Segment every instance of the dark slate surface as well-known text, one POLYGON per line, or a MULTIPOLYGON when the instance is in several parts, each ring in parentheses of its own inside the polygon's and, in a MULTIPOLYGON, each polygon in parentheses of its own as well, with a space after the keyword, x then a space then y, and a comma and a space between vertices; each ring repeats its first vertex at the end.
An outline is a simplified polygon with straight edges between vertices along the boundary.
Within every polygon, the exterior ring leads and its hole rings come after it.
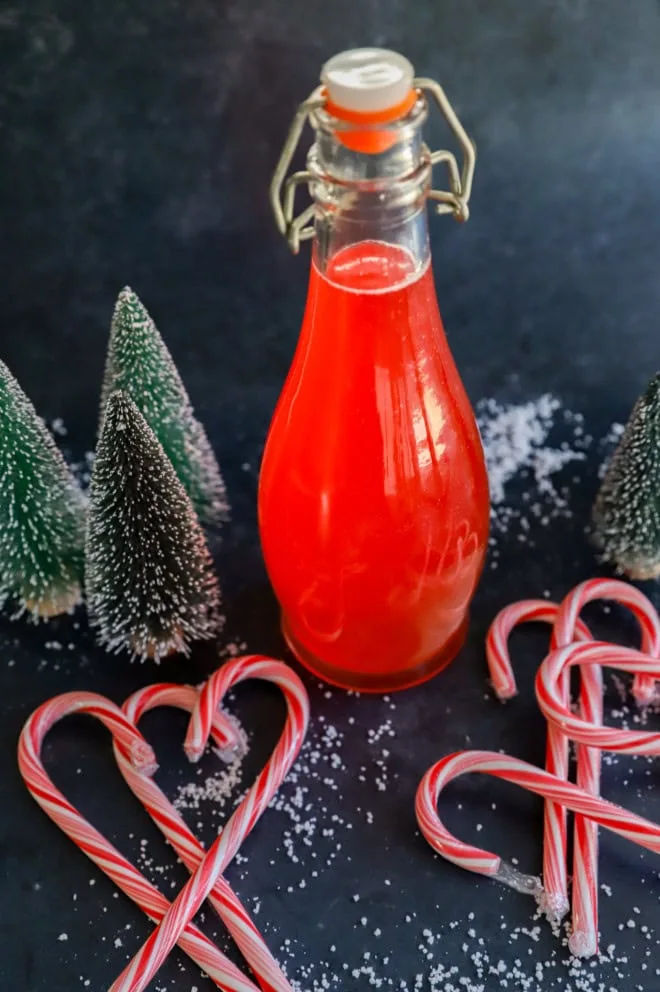
MULTIPOLYGON (((660 221, 660 8, 655 0, 562 0, 325 3, 282 2, 37 0, 0 10, 0 216, 2 329, 0 351, 44 416, 68 424, 67 449, 78 460, 93 444, 98 392, 112 300, 126 281, 144 298, 170 345, 226 473, 234 516, 217 559, 225 592, 228 641, 246 641, 251 650, 282 653, 276 607, 261 564, 255 521, 256 472, 268 421, 292 353, 304 301, 308 259, 291 259, 270 218, 265 190, 293 109, 314 85, 321 60, 345 46, 368 43, 396 46, 414 59, 419 72, 443 81, 480 150, 471 222, 464 229, 440 219, 433 224, 434 270, 451 343, 471 397, 520 402, 551 390, 600 438, 627 410, 658 364, 660 221)), ((543 760, 543 726, 533 703, 532 670, 544 647, 543 632, 527 631, 516 641, 522 693, 507 709, 486 697, 482 639, 497 608, 525 594, 559 596, 596 567, 583 532, 602 452, 594 445, 571 490, 573 517, 533 526, 529 544, 498 536, 499 568, 487 571, 475 602, 470 640, 458 663, 437 680, 391 701, 330 695, 309 680, 315 718, 311 745, 321 756, 300 781, 317 822, 311 848, 294 838, 298 863, 286 856, 282 832, 294 829, 287 811, 271 811, 245 847, 249 861, 228 872, 249 905, 262 900, 258 919, 306 992, 330 975, 329 989, 369 988, 368 976, 351 977, 351 969, 371 965, 386 987, 424 988, 431 965, 419 945, 459 972, 433 988, 480 987, 471 954, 487 950, 493 962, 520 959, 528 976, 559 947, 544 926, 538 943, 510 930, 531 924, 528 901, 438 861, 415 832, 412 795, 429 763, 464 744, 509 750, 536 763, 543 760), (396 736, 368 739, 389 718, 396 736), (387 766, 387 789, 378 789, 379 760, 387 766), (344 736, 327 744, 330 723, 344 736), (424 929, 440 937, 429 949, 424 929)), ((37 809, 24 791, 15 767, 16 737, 28 713, 48 696, 77 686, 121 699, 156 673, 96 650, 81 616, 37 629, 3 620, 0 666, 0 900, 0 982, 3 989, 43 992, 106 988, 151 928, 37 809)), ((601 897, 603 944, 615 943, 620 965, 602 963, 571 978, 561 950, 531 989, 656 989, 657 861, 609 835, 603 839, 601 869, 614 897, 601 897)), ((156 866, 173 860, 114 772, 107 735, 88 722, 71 720, 53 733, 46 747, 48 766, 75 801, 133 857, 145 837, 156 866)), ((456 830, 537 871, 540 857, 540 802, 476 778, 454 787, 442 808, 456 830)), ((247 727, 256 732, 245 784, 277 736, 283 709, 274 691, 247 687, 236 704, 247 727)), ((605 794, 656 818, 654 767, 623 762, 605 769, 605 794)), ((144 724, 167 768, 160 779, 171 793, 191 776, 178 749, 184 721, 159 715, 144 724)), ((196 681, 215 666, 209 650, 161 666, 162 678, 196 681)), ((162 971, 153 989, 212 987, 177 956, 162 971)), ((208 841, 220 821, 208 804, 194 816, 208 841)), ((635 634, 616 612, 605 630, 621 638, 635 634)), ((203 774, 218 773, 211 757, 203 774)))

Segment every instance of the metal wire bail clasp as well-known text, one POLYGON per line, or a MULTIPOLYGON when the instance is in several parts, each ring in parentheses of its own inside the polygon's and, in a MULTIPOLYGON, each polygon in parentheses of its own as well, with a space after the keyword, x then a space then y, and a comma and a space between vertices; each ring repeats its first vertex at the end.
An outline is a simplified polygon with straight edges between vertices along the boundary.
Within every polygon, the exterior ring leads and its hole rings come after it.
POLYGON ((450 127, 460 146, 463 154, 463 164, 460 174, 455 156, 449 150, 439 150, 431 153, 431 164, 445 163, 448 171, 450 191, 431 189, 427 195, 436 202, 436 213, 441 214, 452 214, 457 221, 466 222, 469 218, 469 209, 468 205, 471 194, 476 158, 476 146, 467 134, 453 108, 442 87, 436 81, 426 78, 415 78, 414 85, 417 89, 432 96, 450 127))
POLYGON ((285 236, 293 253, 298 254, 301 242, 314 236, 314 226, 311 222, 314 214, 314 203, 310 204, 298 217, 294 217, 295 199, 296 190, 299 185, 308 183, 313 177, 309 171, 305 170, 297 172, 286 178, 287 173, 306 123, 310 116, 314 111, 323 107, 325 101, 322 95, 322 87, 318 87, 298 108, 287 137, 271 181, 270 190, 270 200, 277 226, 281 234, 285 236))
MULTIPOLYGON (((318 87, 298 108, 271 181, 270 200, 278 229, 286 238, 293 253, 298 254, 301 242, 314 236, 313 220, 315 208, 313 202, 295 217, 295 196, 298 186, 307 184, 315 178, 308 169, 295 172, 287 178, 287 174, 305 125, 315 112, 323 108, 326 102, 324 87, 318 87)), ((476 157, 475 145, 468 136, 441 86, 430 78, 416 78, 413 84, 421 99, 427 99, 427 94, 433 98, 457 139, 463 154, 463 165, 460 171, 454 153, 443 149, 427 153, 431 165, 442 163, 446 164, 449 180, 449 190, 429 189, 427 195, 435 202, 437 214, 452 214, 456 220, 463 222, 469 218, 468 204, 471 193, 476 157)))

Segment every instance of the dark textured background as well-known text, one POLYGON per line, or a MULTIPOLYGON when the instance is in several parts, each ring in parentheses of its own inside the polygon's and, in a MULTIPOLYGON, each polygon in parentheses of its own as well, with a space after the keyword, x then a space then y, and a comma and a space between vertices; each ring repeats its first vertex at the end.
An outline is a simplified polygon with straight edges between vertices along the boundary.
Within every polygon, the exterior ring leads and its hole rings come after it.
MULTIPOLYGON (((0 8, 0 352, 46 419, 62 416, 69 430, 65 443, 75 459, 93 445, 98 393, 112 302, 125 282, 142 295, 170 346, 225 472, 235 516, 218 557, 228 616, 228 636, 247 640, 250 649, 282 653, 275 606, 261 564, 255 522, 256 472, 268 422, 296 341, 307 278, 307 253, 293 260, 270 218, 266 188, 294 108, 315 85, 321 61, 339 49, 364 43, 397 47, 413 60, 419 73, 442 81, 480 151, 470 221, 466 228, 438 218, 432 225, 435 273, 450 341, 471 397, 519 402, 549 390, 585 414, 588 429, 600 437, 612 421, 623 418, 658 363, 660 223, 660 4, 655 0, 451 0, 334 2, 206 0, 35 0, 0 8)), ((395 985, 424 971, 419 935, 477 909, 475 926, 495 960, 520 954, 498 927, 501 911, 514 925, 529 922, 527 902, 438 861, 414 832, 412 801, 418 779, 432 760, 465 743, 508 750, 542 763, 543 729, 531 696, 531 666, 543 647, 542 633, 519 635, 530 656, 516 709, 503 710, 484 698, 483 636, 496 609, 515 597, 549 590, 556 598, 595 567, 582 531, 596 483, 594 454, 573 497, 574 517, 535 532, 536 549, 500 540, 500 568, 486 574, 476 601, 471 639, 459 663, 431 684, 396 698, 390 788, 382 793, 353 773, 376 760, 365 735, 390 712, 381 699, 326 698, 311 682, 313 709, 346 733, 343 755, 349 766, 331 803, 346 821, 364 804, 374 811, 375 827, 356 815, 339 859, 305 890, 286 893, 302 872, 282 856, 280 814, 272 812, 249 843, 249 870, 229 873, 246 897, 262 896, 261 920, 277 950, 285 935, 298 941, 292 974, 312 963, 312 977, 359 961, 363 950, 393 953, 377 970, 395 985), (418 913, 412 928, 400 922, 411 911, 418 913), (372 923, 384 932, 377 945, 372 923)), ((55 692, 78 686, 105 692, 118 701, 154 673, 96 651, 80 617, 46 630, 3 623, 0 665, 0 980, 3 989, 50 992, 106 988, 124 963, 127 948, 113 949, 112 936, 131 921, 131 951, 149 928, 31 803, 15 771, 15 743, 21 724, 33 707, 55 692)), ((60 781, 128 852, 136 848, 125 835, 154 836, 111 772, 108 742, 96 728, 73 722, 54 732, 46 751, 60 781)), ((630 959, 622 979, 604 969, 605 987, 660 990, 660 978, 640 969, 651 940, 617 925, 639 907, 650 928, 658 918, 656 863, 608 835, 603 842, 602 869, 617 898, 602 901, 604 940, 630 959)), ((478 782, 458 786, 464 813, 447 813, 463 837, 477 837, 471 822, 488 816, 488 844, 535 870, 540 860, 540 803, 478 782), (502 794, 500 814, 490 813, 491 798, 502 794)), ((241 694, 241 714, 264 742, 254 748, 254 766, 277 731, 278 705, 272 694, 254 689, 241 694)), ((607 770, 606 794, 657 817, 658 805, 626 796, 620 766, 607 770)), ((162 667, 164 678, 198 679, 215 664, 203 650, 183 669, 177 660, 162 667)), ((183 980, 173 960, 153 988, 211 987, 190 967, 183 980)), ((465 926, 446 933, 437 959, 461 961, 465 926)), ((535 988, 573 988, 559 963, 535 988)), ((545 960, 555 945, 545 929, 533 952, 545 960)), ((170 740, 171 785, 185 774, 170 740)), ((428 131, 432 145, 447 139, 437 121, 428 131)), ((361 988, 367 979, 343 979, 337 989, 361 988)))

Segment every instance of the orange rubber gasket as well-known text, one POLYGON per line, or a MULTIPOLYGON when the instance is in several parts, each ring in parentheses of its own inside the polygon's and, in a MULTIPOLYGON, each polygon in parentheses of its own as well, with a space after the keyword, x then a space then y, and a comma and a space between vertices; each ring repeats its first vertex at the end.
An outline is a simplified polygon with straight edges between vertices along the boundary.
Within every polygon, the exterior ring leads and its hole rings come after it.
POLYGON ((374 128, 374 125, 390 123, 408 114, 418 99, 418 92, 412 88, 404 100, 393 106, 380 111, 360 112, 345 109, 327 99, 327 91, 324 87, 321 95, 326 98, 324 110, 330 115, 338 119, 357 126, 356 130, 335 132, 336 138, 347 147, 353 150, 373 154, 381 153, 396 143, 398 135, 390 130, 374 128))

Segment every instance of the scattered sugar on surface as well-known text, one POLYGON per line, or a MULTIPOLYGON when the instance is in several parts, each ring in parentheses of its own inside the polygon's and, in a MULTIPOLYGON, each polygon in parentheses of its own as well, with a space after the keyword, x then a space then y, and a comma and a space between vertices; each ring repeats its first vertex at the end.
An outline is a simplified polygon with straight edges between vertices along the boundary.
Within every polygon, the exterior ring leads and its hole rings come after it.
MULTIPOLYGON (((599 959, 582 962, 569 957, 566 928, 558 929, 556 946, 549 945, 546 921, 516 927, 501 914, 498 941, 492 941, 498 924, 492 912, 492 902, 518 898, 505 891, 487 899, 489 909, 451 918, 443 907, 424 921, 399 892, 396 915, 385 928, 369 893, 356 887, 345 895, 346 908, 338 907, 336 928, 329 936, 328 953, 310 955, 304 935, 281 937, 288 928, 269 913, 259 915, 258 923, 298 992, 343 992, 371 988, 415 992, 494 992, 521 989, 525 992, 619 992, 660 988, 660 978, 641 986, 642 973, 660 975, 653 962, 660 942, 634 906, 622 907, 617 932, 605 934, 599 959), (349 927, 364 933, 369 949, 342 951, 342 933, 349 927), (630 954, 640 959, 639 941, 648 945, 647 962, 631 964, 630 954)), ((364 727, 364 711, 350 708, 354 694, 348 694, 340 718, 316 713, 301 754, 268 813, 272 873, 286 862, 286 883, 274 885, 283 914, 301 902, 310 890, 325 891, 324 874, 350 871, 347 842, 353 829, 378 831, 380 804, 367 798, 389 792, 399 778, 391 759, 397 754, 397 705, 384 696, 378 718, 364 727), (350 777, 365 785, 365 804, 348 810, 341 798, 350 777), (364 739, 357 761, 354 748, 357 721, 364 739), (350 727, 350 753, 344 736, 350 727)), ((622 425, 614 424, 600 440, 586 433, 583 415, 563 408, 558 398, 548 394, 519 405, 486 400, 476 406, 491 488, 493 548, 516 541, 533 547, 533 531, 572 516, 571 494, 586 481, 588 455, 598 454, 601 468, 622 434, 622 425)), ((243 776, 250 740, 244 735, 245 747, 222 766, 215 762, 186 770, 174 796, 174 805, 189 819, 192 830, 224 824, 250 783, 243 776)), ((173 876, 173 862, 152 853, 152 842, 145 837, 138 844, 137 865, 164 891, 180 888, 173 876)), ((609 695, 618 698, 610 722, 624 727, 645 724, 653 710, 640 714, 629 702, 629 682, 613 674, 608 677, 609 695)), ((638 798, 652 789, 651 758, 605 754, 602 760, 632 778, 638 798), (639 779, 646 765, 649 781, 639 779)), ((238 889, 250 870, 249 843, 236 859, 230 878, 238 889)), ((91 451, 75 469, 84 486, 88 482, 93 456, 91 451)), ((128 925, 108 939, 120 954, 130 955, 123 942, 128 925)), ((224 646, 222 657, 235 657, 248 649, 238 640, 224 646)), ((254 915, 260 914, 262 898, 251 896, 246 903, 254 915)), ((604 880, 600 886, 603 899, 617 901, 611 886, 604 880)), ((181 964, 181 976, 200 974, 189 964, 181 964)), ((183 978, 176 986, 196 992, 198 986, 183 978)), ((333 691, 322 685, 323 699, 332 700, 333 691)), ((160 992, 173 988, 172 982, 155 985, 160 992)), ((223 934, 219 943, 224 949, 232 946, 223 934)), ((391 888, 391 879, 381 878, 379 884, 391 888)), ((62 650, 52 641, 49 651, 62 650)))
MULTIPOLYGON (((212 815, 218 818, 235 795, 242 781, 242 768, 244 760, 249 751, 249 738, 236 719, 225 713, 239 734, 239 744, 234 752, 214 751, 224 765, 217 773, 202 777, 197 781, 191 781, 178 786, 173 802, 174 807, 180 812, 200 811, 207 808, 212 815)), ((203 776, 201 766, 197 774, 203 776)), ((241 800, 239 795, 235 802, 241 800)))
POLYGON ((572 496, 593 473, 586 464, 588 451, 595 450, 599 458, 599 473, 602 477, 608 458, 623 433, 623 425, 616 423, 611 425, 603 438, 595 439, 585 428, 584 414, 563 407, 558 397, 545 393, 537 399, 518 404, 504 404, 492 399, 484 399, 476 405, 476 415, 483 443, 489 482, 491 507, 490 568, 497 569, 501 541, 514 542, 533 548, 536 544, 532 533, 540 527, 547 528, 558 519, 572 520, 573 515, 572 496))
MULTIPOLYGON (((593 960, 585 962, 571 957, 567 947, 568 939, 566 926, 556 949, 540 959, 537 946, 541 931, 540 927, 512 927, 500 916, 500 934, 504 934, 511 951, 507 959, 503 959, 499 951, 491 952, 476 928, 468 925, 476 914, 470 913, 468 918, 455 919, 438 929, 411 928, 410 939, 415 945, 417 969, 410 978, 396 978, 396 955, 392 952, 365 950, 357 961, 342 961, 333 944, 327 959, 300 966, 298 941, 287 939, 280 945, 279 956, 296 992, 335 992, 365 988, 387 989, 402 992, 495 992, 499 990, 522 990, 526 992, 625 992, 629 989, 644 990, 631 977, 628 954, 612 943, 593 960), (458 952, 447 954, 445 939, 459 928, 463 938, 458 952)), ((409 947, 406 952, 406 961, 411 962, 409 947)), ((401 947, 402 939, 399 934, 396 947, 401 947)))
POLYGON ((507 484, 521 473, 532 476, 539 492, 557 496, 551 477, 571 462, 584 460, 584 445, 590 441, 584 433, 583 416, 562 411, 559 399, 549 394, 544 394, 536 400, 516 405, 503 405, 492 399, 483 400, 477 405, 476 413, 484 448, 489 478, 491 503, 496 507, 505 502, 507 484), (565 441, 555 447, 548 443, 556 418, 563 413, 565 423, 572 427, 574 446, 565 441))
MULTIPOLYGON (((554 928, 554 945, 546 921, 535 916, 528 925, 514 925, 503 911, 498 917, 491 912, 495 897, 505 906, 519 897, 495 885, 487 906, 459 917, 440 906, 424 920, 400 892, 396 912, 385 928, 369 893, 348 889, 343 910, 338 906, 336 927, 329 935, 328 952, 310 954, 303 932, 284 923, 289 912, 300 912, 300 890, 324 889, 323 873, 351 871, 346 859, 347 835, 366 813, 364 809, 347 810, 341 802, 343 785, 355 771, 341 727, 320 712, 311 720, 310 733, 292 772, 270 806, 268 834, 274 850, 269 864, 274 874, 284 858, 289 865, 288 884, 277 886, 279 911, 273 918, 272 909, 256 921, 297 992, 350 992, 370 988, 403 992, 536 992, 626 992, 636 990, 654 992, 656 985, 643 982, 657 971, 653 963, 660 941, 636 906, 623 906, 617 932, 604 934, 600 956, 585 962, 572 958, 568 949, 569 923, 554 928), (367 950, 342 949, 342 935, 350 928, 364 934, 367 950)), ((195 769, 195 779, 180 785, 175 800, 177 808, 217 827, 226 820, 248 784, 242 777, 248 741, 243 751, 209 776, 195 769)), ((370 758, 357 765, 362 780, 380 790, 378 781, 386 775, 385 790, 395 777, 388 766, 389 749, 382 744, 397 738, 397 705, 385 697, 361 732, 370 758)), ((150 852, 150 843, 145 839, 140 842, 139 866, 165 891, 176 886, 169 874, 171 867, 160 867, 150 852)), ((611 723, 623 726, 648 720, 650 713, 638 714, 628 697, 614 711, 611 723)), ((249 873, 250 856, 241 852, 236 860, 241 880, 249 873)), ((360 705, 348 699, 341 721, 347 723, 360 705)), ((616 761, 652 763, 650 757, 611 756, 616 761)), ((247 902, 251 912, 258 915, 262 899, 247 902)), ((601 881, 602 894, 612 897, 612 887, 601 881)), ((619 700, 619 689, 611 683, 608 694, 619 700)), ((114 938, 115 948, 123 949, 121 932, 114 938)), ((228 950, 232 944, 222 935, 219 946, 228 950)), ((182 965, 182 974, 194 977, 189 965, 182 965)), ((377 822, 378 812, 370 811, 369 823, 377 822)), ((392 881, 384 876, 378 883, 390 887, 392 881)), ((235 867, 230 878, 236 885, 235 867)))

